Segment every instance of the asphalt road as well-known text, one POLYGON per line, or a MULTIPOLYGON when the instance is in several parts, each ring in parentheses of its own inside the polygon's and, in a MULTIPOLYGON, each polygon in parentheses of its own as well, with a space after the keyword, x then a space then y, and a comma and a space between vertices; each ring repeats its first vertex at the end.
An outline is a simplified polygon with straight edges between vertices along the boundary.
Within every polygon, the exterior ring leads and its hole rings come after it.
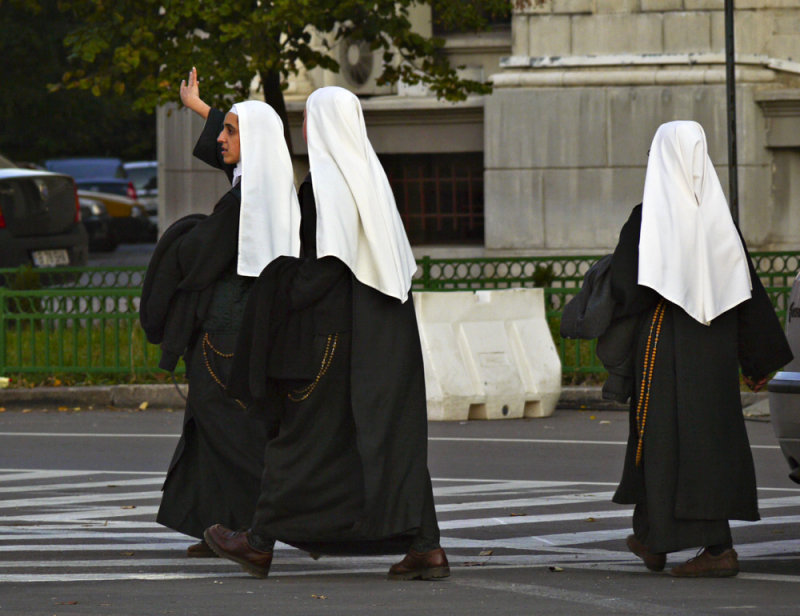
MULTIPOLYGON (((259 580, 242 573, 236 564, 217 559, 187 559, 182 554, 192 540, 154 524, 160 485, 181 425, 181 414, 162 411, 79 411, 51 408, 0 412, 0 613, 16 615, 226 615, 271 614, 381 615, 564 614, 572 615, 797 614, 800 609, 800 486, 791 483, 768 422, 748 422, 760 487, 761 523, 736 523, 733 533, 743 572, 735 579, 682 580, 647 571, 625 548, 631 509, 610 503, 622 462, 627 416, 624 412, 560 411, 548 419, 430 424, 430 464, 443 539, 453 570, 450 579, 434 582, 388 582, 384 574, 395 558, 325 558, 314 562, 303 553, 279 544, 269 579, 259 580)), ((670 556, 668 567, 695 555, 692 551, 670 556)))
POLYGON ((147 266, 153 251, 155 247, 155 243, 138 243, 136 244, 120 244, 114 251, 108 252, 94 252, 90 253, 87 265, 91 267, 134 266, 147 266))

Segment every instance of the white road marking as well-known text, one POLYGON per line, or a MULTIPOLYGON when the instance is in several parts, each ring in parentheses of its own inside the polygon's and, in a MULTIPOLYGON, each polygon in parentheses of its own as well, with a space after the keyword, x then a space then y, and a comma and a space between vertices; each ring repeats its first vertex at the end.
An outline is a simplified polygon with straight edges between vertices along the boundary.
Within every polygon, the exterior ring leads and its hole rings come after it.
MULTIPOLYGON (((0 494, 15 496, 0 503, 0 582, 62 582, 129 580, 164 580, 247 577, 237 566, 222 559, 186 559, 184 549, 197 540, 167 529, 153 522, 161 493, 150 489, 163 481, 165 473, 103 470, 59 471, 48 469, 0 469, 0 494), (111 501, 138 503, 134 509, 102 504, 111 501), (47 554, 46 559, 13 560, 24 555, 47 554), (110 485, 125 490, 116 495, 110 485)), ((444 478, 433 478, 443 539, 452 567, 473 570, 558 566, 607 571, 644 572, 642 565, 624 548, 624 538, 629 532, 631 509, 609 502, 615 482, 587 482, 444 478), (574 521, 577 532, 549 533, 547 524, 574 521), (470 513, 502 508, 521 514, 470 518, 470 513), (496 527, 491 540, 470 536, 470 530, 496 527), (562 513, 544 513, 552 504, 571 507, 562 513), (479 557, 479 553, 490 549, 493 554, 479 557), (526 535, 501 537, 522 532, 526 535)), ((280 544, 272 577, 350 575, 358 572, 384 575, 389 564, 397 560, 395 556, 349 558, 325 557, 317 563, 293 548, 280 544)), ((787 540, 736 545, 742 559, 787 559, 800 553, 800 540, 787 540)), ((762 511, 800 506, 799 488, 763 488, 774 497, 760 499, 762 511)), ((759 524, 793 527, 800 523, 800 515, 766 516, 759 524)), ((746 579, 797 583, 800 576, 740 575, 746 579)), ((582 602, 586 595, 579 593, 561 600, 582 602)), ((676 563, 694 555, 670 555, 676 563)), ((752 523, 734 522, 735 527, 752 523)))
POLYGON ((49 438, 53 437, 58 438, 91 438, 165 438, 178 439, 181 433, 172 433, 168 434, 158 433, 87 433, 51 432, 0 432, 0 437, 40 437, 49 438))
MULTIPOLYGON (((616 441, 565 439, 551 439, 471 437, 429 437, 429 441, 452 442, 507 443, 561 445, 567 444, 574 445, 613 446, 626 446, 628 441, 616 441)), ((63 438, 164 438, 178 439, 181 434, 137 433, 98 433, 20 432, 0 432, 0 437, 22 437, 63 438)), ((779 449, 779 445, 750 445, 754 449, 779 449)))
MULTIPOLYGON (((164 477, 156 477, 152 478, 115 480, 107 480, 99 479, 94 481, 75 483, 63 483, 40 485, 10 486, 0 486, 0 493, 10 493, 37 492, 61 490, 74 490, 88 488, 92 489, 103 488, 113 489, 119 487, 126 487, 152 485, 156 485, 160 486, 164 481, 164 477)), ((5 503, 0 500, 0 506, 5 507, 5 503)))
POLYGON ((32 497, 12 500, 0 501, 0 507, 5 508, 42 507, 65 505, 72 506, 84 503, 115 501, 134 501, 154 499, 161 499, 161 491, 151 491, 149 492, 128 492, 116 494, 99 494, 95 493, 89 494, 63 496, 53 497, 49 496, 45 497, 32 497))

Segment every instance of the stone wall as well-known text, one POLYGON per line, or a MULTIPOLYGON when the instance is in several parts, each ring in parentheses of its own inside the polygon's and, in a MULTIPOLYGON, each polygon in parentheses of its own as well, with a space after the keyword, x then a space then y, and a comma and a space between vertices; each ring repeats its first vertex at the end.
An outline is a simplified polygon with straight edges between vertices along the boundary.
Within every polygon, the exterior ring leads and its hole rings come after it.
MULTIPOLYGON (((513 27, 513 54, 493 78, 495 90, 485 104, 486 249, 490 253, 597 253, 611 249, 632 206, 641 201, 648 147, 656 129, 662 122, 690 118, 705 126, 710 153, 727 193, 728 175, 724 53, 723 0, 548 0, 515 16, 513 27)), ((769 142, 763 98, 798 85, 800 50, 800 5, 780 0, 738 3, 735 17, 737 45, 737 119, 740 219, 743 232, 754 249, 800 249, 800 226, 795 224, 799 180, 790 178, 800 170, 800 142, 776 147, 769 142)), ((800 129, 800 114, 789 122, 800 129)))

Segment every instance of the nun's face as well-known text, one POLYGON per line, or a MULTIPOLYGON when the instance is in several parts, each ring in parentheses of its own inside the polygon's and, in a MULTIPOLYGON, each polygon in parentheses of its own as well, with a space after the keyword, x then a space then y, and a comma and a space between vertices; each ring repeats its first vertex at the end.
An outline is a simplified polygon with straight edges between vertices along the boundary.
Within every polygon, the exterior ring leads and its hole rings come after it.
POLYGON ((237 164, 240 160, 240 140, 238 119, 238 115, 231 112, 228 112, 225 117, 223 129, 217 139, 221 146, 223 159, 226 164, 237 164))

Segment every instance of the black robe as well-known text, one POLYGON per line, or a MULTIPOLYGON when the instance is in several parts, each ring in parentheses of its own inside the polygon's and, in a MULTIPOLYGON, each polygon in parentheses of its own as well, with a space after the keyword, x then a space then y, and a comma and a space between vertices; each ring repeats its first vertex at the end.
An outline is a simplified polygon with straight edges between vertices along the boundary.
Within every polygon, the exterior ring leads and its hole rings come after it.
POLYGON ((638 538, 654 552, 669 552, 694 547, 723 544, 730 540, 728 519, 759 520, 754 467, 740 401, 739 364, 746 376, 758 379, 788 362, 792 356, 779 321, 751 263, 752 298, 715 318, 708 326, 698 323, 679 307, 667 301, 655 360, 640 465, 635 463, 638 440, 635 417, 643 374, 643 363, 652 316, 660 297, 654 290, 637 285, 641 206, 637 206, 624 226, 612 260, 612 293, 618 304, 616 316, 639 315, 640 324, 633 348, 635 372, 628 443, 621 482, 612 500, 617 503, 638 505, 633 526, 638 538))
MULTIPOLYGON (((180 355, 184 356, 189 386, 182 433, 168 470, 157 520, 160 524, 201 539, 205 528, 219 521, 233 528, 246 527, 252 518, 261 479, 266 432, 265 423, 250 416, 241 403, 228 396, 224 389, 232 364, 231 357, 253 279, 236 275, 240 197, 239 188, 233 188, 219 200, 210 216, 192 215, 178 221, 162 236, 151 260, 143 289, 141 320, 150 341, 162 345, 161 367, 172 370, 180 355)), ((223 163, 215 141, 222 127, 223 113, 213 109, 193 153, 201 160, 224 170, 231 178, 232 168, 223 163)))
POLYGON ((315 259, 315 207, 309 178, 300 187, 303 259, 279 258, 264 270, 253 291, 237 347, 231 392, 249 400, 267 419, 272 435, 266 447, 264 479, 252 530, 257 536, 280 540, 311 551, 333 554, 404 553, 419 532, 438 545, 438 531, 427 464, 427 412, 421 349, 412 297, 402 303, 358 282, 344 263, 332 257, 315 259))

